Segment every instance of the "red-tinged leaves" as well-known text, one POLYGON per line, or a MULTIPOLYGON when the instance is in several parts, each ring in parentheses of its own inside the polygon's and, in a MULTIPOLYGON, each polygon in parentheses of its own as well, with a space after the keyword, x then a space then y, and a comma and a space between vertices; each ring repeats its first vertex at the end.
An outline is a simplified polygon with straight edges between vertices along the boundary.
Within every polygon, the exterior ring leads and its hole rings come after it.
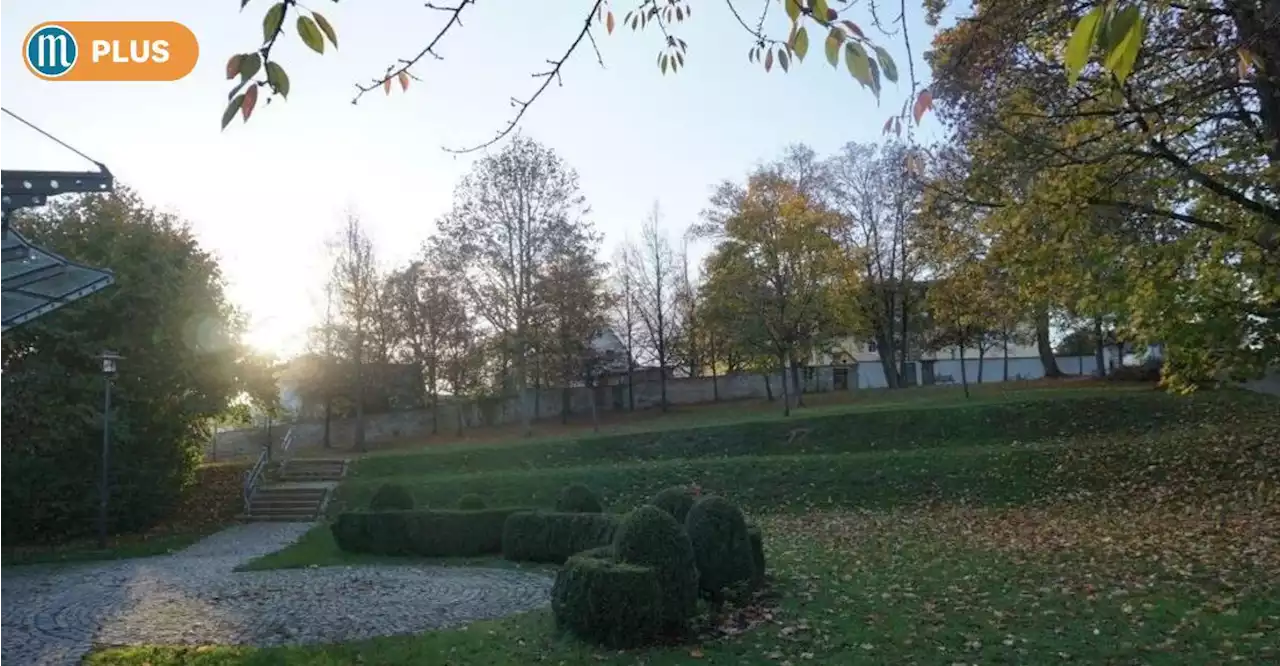
POLYGON ((247 122, 255 107, 258 99, 258 91, 259 85, 253 82, 246 90, 243 96, 241 108, 242 119, 247 122))
POLYGON ((773 65, 774 56, 772 50, 768 50, 766 54, 764 65, 766 72, 770 72, 773 65))
POLYGON ((407 91, 410 82, 410 78, 407 71, 401 71, 397 76, 398 80, 403 91, 407 91))
POLYGON ((858 25, 849 20, 845 20, 840 23, 851 35, 860 38, 865 39, 865 35, 858 25))
POLYGON ((882 128, 882 134, 886 135, 891 132, 893 127, 895 118, 891 116, 885 122, 882 128))
POLYGON ((608 33, 612 35, 615 25, 615 21, 613 13, 611 11, 606 15, 605 22, 606 28, 608 33))
POLYGON ((392 80, 393 77, 389 76, 383 81, 384 94, 389 95, 391 90, 392 80))
POLYGON ((230 57, 226 65, 226 79, 230 80, 239 74, 241 62, 243 55, 241 54, 237 54, 230 57))
POLYGON ((920 123, 925 113, 932 108, 933 100, 931 92, 927 89, 923 89, 919 94, 913 106, 913 117, 917 125, 920 123))

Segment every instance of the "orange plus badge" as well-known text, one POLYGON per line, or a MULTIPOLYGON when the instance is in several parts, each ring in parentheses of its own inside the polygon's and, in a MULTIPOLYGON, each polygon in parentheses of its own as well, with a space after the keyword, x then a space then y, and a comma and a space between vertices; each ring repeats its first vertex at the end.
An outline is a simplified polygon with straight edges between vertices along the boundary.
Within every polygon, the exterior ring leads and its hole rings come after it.
POLYGON ((175 81, 191 73, 198 59, 199 48, 195 35, 184 25, 174 22, 143 22, 121 21, 91 22, 75 21, 55 22, 38 24, 28 34, 23 44, 25 61, 29 70, 38 77, 50 81, 175 81))

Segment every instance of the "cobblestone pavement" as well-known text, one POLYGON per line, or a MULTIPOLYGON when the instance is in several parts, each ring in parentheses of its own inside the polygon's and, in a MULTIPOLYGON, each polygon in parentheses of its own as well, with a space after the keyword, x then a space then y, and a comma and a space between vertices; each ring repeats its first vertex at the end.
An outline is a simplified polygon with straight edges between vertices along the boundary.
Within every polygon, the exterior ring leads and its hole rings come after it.
POLYGON ((548 602, 551 580, 547 576, 512 570, 419 566, 358 566, 248 572, 232 572, 237 565, 290 544, 313 525, 297 523, 253 523, 230 528, 173 555, 47 569, 19 568, 2 573, 2 664, 76 664, 93 645, 166 644, 242 644, 265 645, 334 642, 446 627, 537 608, 548 602))

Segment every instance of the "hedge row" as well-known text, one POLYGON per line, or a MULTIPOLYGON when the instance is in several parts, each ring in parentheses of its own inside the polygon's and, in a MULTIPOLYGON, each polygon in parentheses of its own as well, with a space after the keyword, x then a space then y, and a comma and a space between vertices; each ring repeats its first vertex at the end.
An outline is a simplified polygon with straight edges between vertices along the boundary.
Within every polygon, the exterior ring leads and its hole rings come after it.
POLYGON ((586 550, 607 547, 612 541, 619 522, 619 517, 613 514, 528 511, 514 513, 507 519, 502 535, 502 554, 508 560, 556 563, 563 563, 571 556, 586 550))
POLYGON ((1240 392, 1208 392, 1187 397, 1172 396, 1159 392, 1117 391, 1104 395, 1055 389, 1038 398, 1031 394, 1021 401, 949 405, 922 405, 918 408, 888 405, 882 410, 807 416, 803 412, 788 420, 765 420, 725 425, 567 440, 550 440, 369 458, 358 463, 353 471, 354 478, 405 475, 445 475, 479 471, 539 469, 674 458, 869 452, 878 450, 946 446, 961 443, 1032 441, 1044 438, 1181 427, 1194 422, 1218 422, 1233 415, 1274 406, 1262 396, 1240 392))
MULTIPOLYGON (((447 507, 461 494, 478 491, 498 506, 552 506, 561 488, 570 483, 590 482, 610 507, 639 506, 663 488, 696 482, 709 491, 729 491, 741 508, 751 512, 775 512, 789 508, 890 506, 927 499, 997 503, 1020 502, 1052 493, 1057 488, 1053 470, 1071 458, 1053 446, 991 446, 959 449, 840 455, 749 457, 648 462, 640 464, 510 472, 450 478, 403 479, 417 483, 412 489, 421 503, 447 507)), ((343 506, 364 506, 378 483, 353 479, 341 485, 339 498, 343 506)), ((1100 487, 1108 481, 1103 475, 1078 480, 1085 490, 1100 487)))
POLYGON ((387 555, 411 555, 435 557, 495 554, 502 552, 503 529, 508 516, 524 510, 519 508, 465 510, 364 511, 340 513, 330 528, 338 547, 345 551, 387 555))

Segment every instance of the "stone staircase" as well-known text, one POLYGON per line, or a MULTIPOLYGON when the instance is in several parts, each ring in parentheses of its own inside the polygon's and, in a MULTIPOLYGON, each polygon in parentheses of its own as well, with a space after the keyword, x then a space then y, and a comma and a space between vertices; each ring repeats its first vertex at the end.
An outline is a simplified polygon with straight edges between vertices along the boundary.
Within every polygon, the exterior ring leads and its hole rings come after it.
POLYGON ((347 461, 343 459, 322 459, 294 458, 285 463, 279 472, 276 480, 282 482, 337 482, 344 476, 347 461))
POLYGON ((330 493, 345 473, 346 461, 341 459, 304 459, 291 459, 273 476, 272 480, 258 485, 250 500, 248 511, 242 518, 251 521, 273 521, 306 522, 317 520, 322 514, 330 493))

